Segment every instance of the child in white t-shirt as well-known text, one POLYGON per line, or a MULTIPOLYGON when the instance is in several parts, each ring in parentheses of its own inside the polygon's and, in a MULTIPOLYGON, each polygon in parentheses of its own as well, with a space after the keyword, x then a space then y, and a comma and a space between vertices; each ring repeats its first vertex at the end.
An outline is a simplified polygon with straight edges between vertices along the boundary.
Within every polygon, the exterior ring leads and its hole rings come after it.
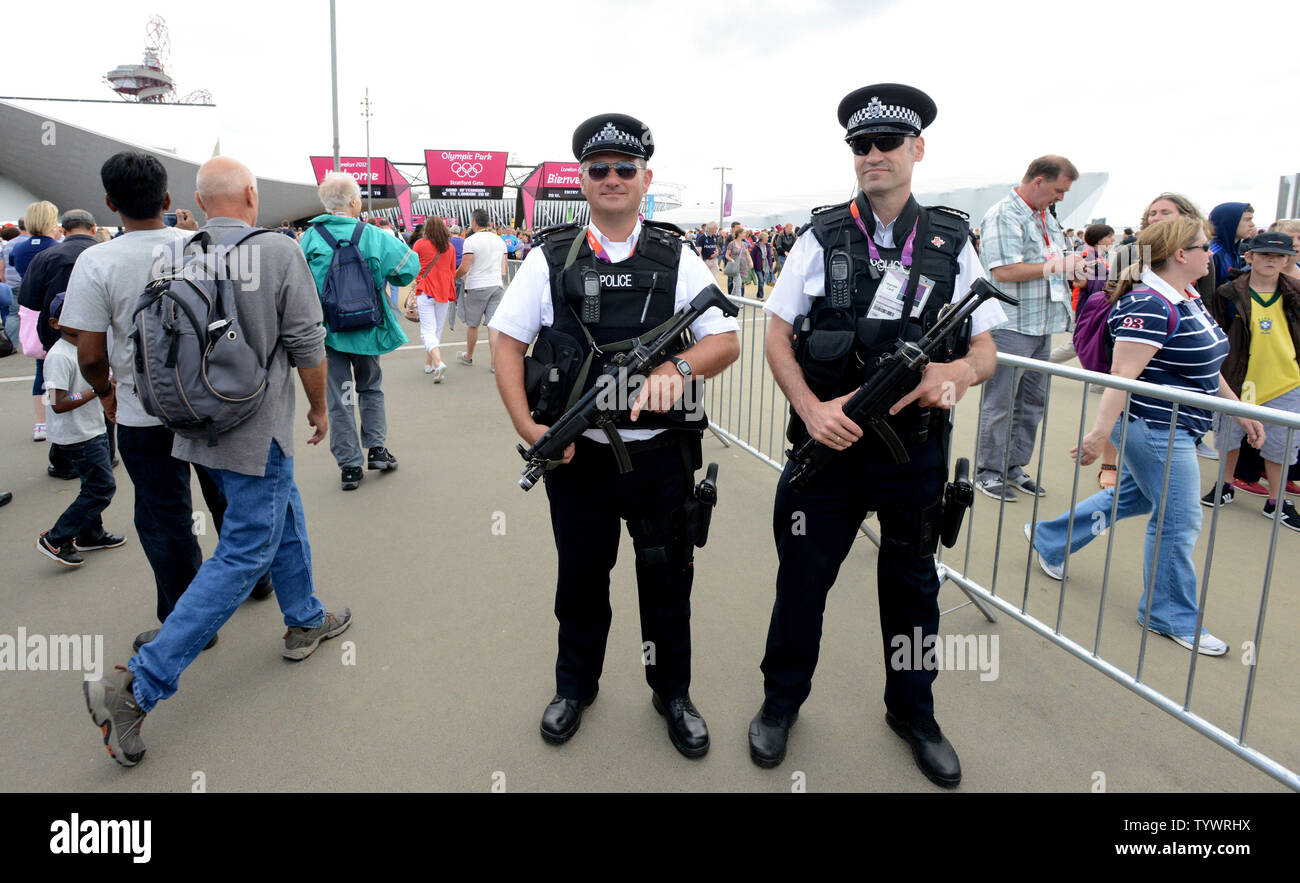
POLYGON ((45 362, 45 387, 48 400, 47 435, 49 441, 77 473, 81 483, 80 493, 49 530, 41 533, 36 542, 37 551, 65 566, 76 567, 85 563, 80 552, 117 547, 125 544, 125 538, 105 532, 101 516, 112 500, 115 490, 104 412, 99 400, 79 370, 76 331, 60 329, 58 319, 64 301, 62 293, 55 297, 50 306, 50 326, 61 331, 61 338, 49 349, 45 362))

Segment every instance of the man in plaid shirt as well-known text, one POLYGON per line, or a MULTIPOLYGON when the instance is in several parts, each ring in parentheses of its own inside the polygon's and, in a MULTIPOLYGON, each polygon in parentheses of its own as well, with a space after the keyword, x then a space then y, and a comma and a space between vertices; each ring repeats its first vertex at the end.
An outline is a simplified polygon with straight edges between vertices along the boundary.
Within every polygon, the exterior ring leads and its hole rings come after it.
MULTIPOLYGON (((1070 329, 1070 280, 1086 276, 1088 263, 1068 250, 1061 226, 1048 208, 1063 198, 1080 173, 1065 157, 1049 155, 1031 161, 1021 183, 987 212, 982 221, 981 260, 992 277, 1009 294, 1019 298, 1019 307, 1004 305, 1009 322, 991 333, 999 351, 1047 361, 1051 351, 1051 335, 1070 329)), ((1016 499, 1013 488, 1034 496, 1045 494, 1022 468, 1029 462, 1043 412, 1047 375, 1000 366, 985 386, 980 416, 977 485, 986 495, 1011 502, 1016 499), (1008 421, 1014 401, 1014 424, 1008 421), (1003 472, 1003 456, 1007 456, 1006 476, 1003 472)))

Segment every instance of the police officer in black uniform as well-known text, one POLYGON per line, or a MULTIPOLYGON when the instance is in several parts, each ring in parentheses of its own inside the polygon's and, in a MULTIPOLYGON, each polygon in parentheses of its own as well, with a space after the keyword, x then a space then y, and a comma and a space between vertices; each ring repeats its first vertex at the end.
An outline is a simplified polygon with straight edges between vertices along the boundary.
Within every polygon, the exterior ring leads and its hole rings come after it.
MULTIPOLYGON (((555 613, 560 625, 555 694, 541 718, 541 736, 552 745, 567 742, 578 729, 584 708, 596 698, 611 618, 608 587, 619 544, 620 522, 625 520, 634 542, 643 645, 640 649, 655 708, 666 717, 671 743, 686 757, 701 757, 710 747, 707 725, 690 700, 690 595, 693 573, 694 472, 701 466, 701 432, 707 425, 696 382, 719 373, 739 355, 738 324, 712 308, 691 326, 691 337, 641 385, 608 390, 630 402, 630 418, 619 422, 618 435, 628 452, 633 470, 621 474, 608 437, 593 430, 567 449, 563 463, 544 476, 558 558, 555 613)), ((639 219, 640 204, 653 176, 646 164, 655 149, 649 128, 630 116, 610 113, 591 118, 574 130, 573 149, 581 169, 581 187, 590 207, 591 224, 548 229, 520 267, 489 326, 496 341, 495 369, 499 391, 517 432, 529 446, 595 381, 606 361, 635 338, 653 339, 673 315, 716 280, 698 256, 683 246, 681 230, 639 219), (532 356, 524 355, 536 337, 532 356)))
POLYGON ((898 84, 880 84, 853 91, 839 106, 860 189, 850 202, 817 210, 791 250, 768 305, 767 359, 792 408, 790 438, 796 443, 808 436, 838 452, 801 492, 791 488, 789 463, 777 488, 772 524, 779 558, 776 595, 763 662, 765 702, 748 729, 752 761, 771 768, 784 759, 789 731, 812 687, 827 595, 867 513, 878 512, 881 528, 877 581, 886 673, 885 701, 888 724, 911 745, 916 763, 931 781, 950 788, 960 782, 959 758, 934 719, 932 688, 935 670, 911 670, 912 653, 901 665, 895 635, 909 642, 937 634, 939 585, 934 562, 946 469, 949 409, 967 390, 993 374, 996 351, 987 329, 1006 319, 996 302, 985 302, 972 317, 969 334, 957 335, 926 369, 921 383, 891 409, 890 424, 908 450, 908 463, 897 465, 874 434, 867 434, 843 413, 842 405, 876 368, 876 357, 904 339, 916 339, 937 320, 942 305, 961 298, 983 272, 971 244, 965 216, 950 209, 920 207, 911 194, 912 166, 925 155, 921 130, 933 121, 937 107, 922 91, 898 84))

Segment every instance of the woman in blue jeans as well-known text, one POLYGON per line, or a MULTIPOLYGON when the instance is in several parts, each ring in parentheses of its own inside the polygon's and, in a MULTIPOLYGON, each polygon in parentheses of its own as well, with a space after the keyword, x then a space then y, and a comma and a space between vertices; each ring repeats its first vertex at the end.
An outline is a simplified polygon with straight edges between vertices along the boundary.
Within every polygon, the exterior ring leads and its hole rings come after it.
MULTIPOLYGON (((1197 579, 1192 555, 1201 525, 1198 468, 1194 442, 1211 426, 1211 411, 1180 405, 1172 452, 1168 465, 1171 405, 1166 401, 1134 393, 1131 400, 1119 487, 1103 490, 1054 520, 1024 526, 1045 574, 1061 580, 1068 533, 1073 554, 1106 531, 1117 493, 1116 519, 1149 514, 1144 553, 1143 592, 1138 604, 1138 622, 1190 650, 1195 646, 1197 613, 1197 579), (1158 520, 1166 464, 1169 476, 1163 521, 1158 520), (1150 622, 1145 620, 1150 592, 1150 622)), ((1190 218, 1175 218, 1150 225, 1137 240, 1138 254, 1149 256, 1149 265, 1134 259, 1106 289, 1113 307, 1107 324, 1114 343, 1111 375, 1237 400, 1219 371, 1229 349, 1226 337, 1206 311, 1195 291, 1195 281, 1211 270, 1204 226, 1190 218)), ((1119 389, 1105 390, 1094 428, 1071 453, 1084 466, 1097 460, 1107 439, 1118 446, 1123 426, 1118 423, 1126 395, 1119 389)), ((1212 656, 1226 655, 1229 645, 1202 629, 1198 652, 1212 656)), ((1258 447, 1264 439, 1263 427, 1256 421, 1237 418, 1252 445, 1258 447)))

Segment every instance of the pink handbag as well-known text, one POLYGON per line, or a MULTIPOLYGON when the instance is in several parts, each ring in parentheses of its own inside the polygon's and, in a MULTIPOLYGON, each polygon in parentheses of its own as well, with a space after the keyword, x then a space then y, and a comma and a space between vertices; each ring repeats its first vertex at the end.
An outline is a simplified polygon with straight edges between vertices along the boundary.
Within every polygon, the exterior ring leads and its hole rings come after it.
POLYGON ((47 351, 42 347, 37 330, 40 315, 37 311, 20 306, 19 308, 20 328, 19 332, 20 344, 22 351, 25 355, 35 359, 44 359, 47 351))

